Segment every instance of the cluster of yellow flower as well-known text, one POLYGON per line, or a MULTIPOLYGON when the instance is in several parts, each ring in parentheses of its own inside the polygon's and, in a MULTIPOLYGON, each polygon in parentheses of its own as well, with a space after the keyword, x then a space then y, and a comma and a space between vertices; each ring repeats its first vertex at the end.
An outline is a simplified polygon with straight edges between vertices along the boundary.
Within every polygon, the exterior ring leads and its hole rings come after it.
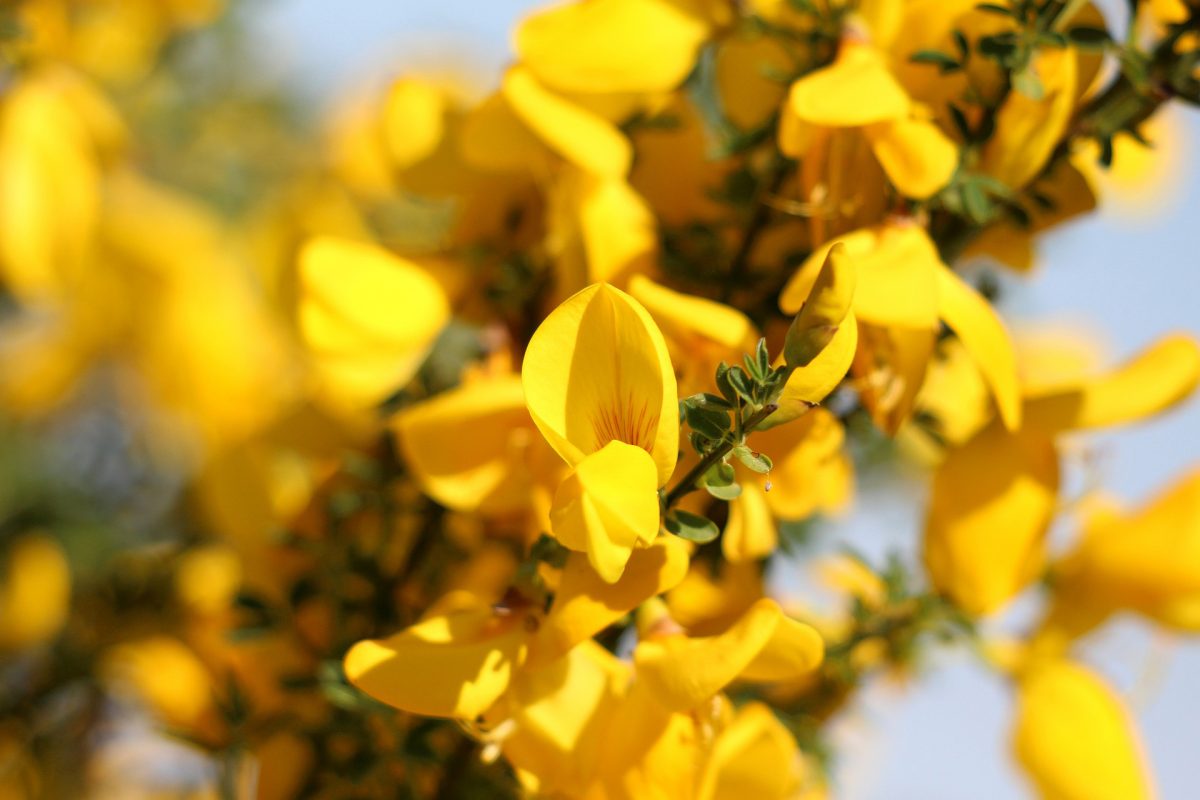
POLYGON ((198 98, 206 71, 219 72, 236 14, 217 0, 21 0, 5 9, 0 122, 0 401, 6 489, 0 490, 0 798, 87 796, 340 797, 820 798, 830 796, 825 727, 873 674, 907 672, 938 641, 970 643, 1016 688, 1015 756, 1045 798, 1142 798, 1152 793, 1133 729, 1116 693, 1072 656, 1077 641, 1117 613, 1133 612, 1173 631, 1200 631, 1200 474, 1193 473, 1136 513, 1095 498, 1063 508, 1059 450, 1069 434, 1146 419, 1185 400, 1200 381, 1200 345, 1187 335, 1169 335, 1117 369, 1093 370, 1063 341, 1017 346, 990 297, 950 266, 971 255, 1028 271, 1037 234, 1094 208, 1105 167, 1145 158, 1144 124, 1170 99, 1200 102, 1200 6, 1191 0, 1136 3, 1122 43, 1092 2, 928 0, 573 0, 522 19, 499 88, 480 98, 450 80, 404 77, 340 107, 319 141, 288 133, 278 112, 256 132, 247 106, 198 98), (886 569, 849 556, 803 563, 805 523, 851 503, 855 469, 885 440, 889 465, 932 472, 923 540, 886 569), (993 641, 977 627, 1036 585, 1044 613, 1024 637, 993 641), (806 609, 766 575, 815 575, 840 598, 836 614, 806 609), (210 759, 195 766, 136 725, 147 715, 210 759), (180 107, 201 104, 224 124, 179 144, 180 107), (1050 524, 1070 512, 1083 530, 1064 552, 1048 547, 1050 524), (277 134, 279 167, 252 177, 238 167, 271 151, 277 134))

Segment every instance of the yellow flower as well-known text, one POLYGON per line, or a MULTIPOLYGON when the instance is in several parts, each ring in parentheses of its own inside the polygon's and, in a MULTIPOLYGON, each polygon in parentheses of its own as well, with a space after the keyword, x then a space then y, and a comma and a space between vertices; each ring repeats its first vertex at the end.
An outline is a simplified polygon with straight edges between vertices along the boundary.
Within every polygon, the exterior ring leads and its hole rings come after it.
POLYGON ((613 581, 635 543, 651 541, 658 533, 657 490, 668 482, 677 460, 679 429, 676 380, 663 337, 646 310, 629 295, 603 283, 580 291, 553 311, 532 336, 521 368, 529 414, 548 442, 573 470, 557 494, 552 515, 553 532, 566 546, 586 551, 594 566, 613 581))
POLYGON ((496 607, 461 592, 444 597, 419 623, 385 640, 368 640, 357 643, 346 655, 344 665, 348 680, 376 699, 412 713, 472 720, 486 712, 509 688, 515 676, 527 663, 530 668, 548 665, 649 598, 671 588, 683 578, 687 568, 686 550, 680 541, 666 536, 631 556, 619 581, 608 583, 579 555, 569 556, 553 603, 546 614, 530 606, 496 607))
POLYGON ((504 515, 532 511, 537 520, 544 520, 562 470, 535 427, 526 407, 521 379, 513 374, 472 381, 403 410, 396 418, 395 429, 405 459, 425 493, 450 509, 493 515, 504 515))
POLYGON ((54 637, 65 623, 70 609, 71 581, 69 566, 61 548, 54 539, 38 532, 19 536, 8 547, 3 576, 0 580, 0 650, 9 651, 34 647, 54 637))
POLYGON ((531 15, 518 26, 515 36, 516 56, 546 85, 563 92, 605 93, 656 92, 673 90, 691 72, 697 53, 709 34, 710 25, 703 15, 702 3, 681 0, 585 0, 563 4, 531 15))
POLYGON ((1161 412, 1188 396, 1200 380, 1200 347, 1188 337, 1174 336, 1164 339, 1122 367, 1107 374, 1031 391, 1024 399, 1021 428, 1010 433, 994 422, 962 446, 951 450, 935 473, 925 529, 924 561, 935 586, 972 614, 988 614, 998 610, 1038 575, 1044 564, 1044 536, 1057 508, 1059 468, 1055 437, 1060 433, 1132 422, 1161 412))
POLYGON ((374 245, 322 236, 306 243, 299 256, 300 294, 298 316, 300 334, 312 355, 322 397, 339 409, 363 413, 403 386, 413 377, 451 313, 444 292, 434 279, 418 266, 374 245))
POLYGON ((804 763, 793 736, 768 706, 758 702, 751 702, 739 708, 731 721, 717 736, 706 764, 696 797, 700 800, 737 800, 750 797, 766 800, 783 800, 796 797, 807 777, 804 763))
POLYGON ((884 54, 874 46, 858 40, 854 32, 843 39, 834 63, 802 78, 793 85, 784 108, 780 140, 781 150, 794 157, 803 157, 812 144, 806 128, 856 128, 860 130, 889 179, 902 194, 919 199, 930 197, 948 183, 958 166, 958 149, 909 97, 888 66, 884 54))
POLYGON ((843 244, 846 260, 856 268, 857 276, 852 306, 861 329, 859 355, 854 366, 855 375, 865 384, 862 398, 882 429, 894 433, 910 411, 922 382, 940 321, 950 326, 974 358, 992 392, 1002 419, 1010 429, 1019 425, 1021 413, 1015 354, 1004 326, 986 301, 942 263, 934 245, 923 228, 911 222, 891 220, 879 226, 850 233, 816 250, 786 285, 780 297, 780 308, 789 314, 798 310, 816 281, 822 264, 837 243, 843 244))
POLYGON ((1018 709, 1012 737, 1014 751, 1019 762, 1044 798, 1058 800, 1136 800, 1153 797, 1148 775, 1131 720, 1116 695, 1089 670, 1066 661, 1051 661, 1032 665, 1018 677, 1018 709))
POLYGON ((634 652, 637 679, 649 688, 659 703, 672 711, 681 712, 692 710, 709 701, 735 680, 769 682, 796 679, 814 671, 824 658, 824 643, 814 628, 785 616, 775 600, 763 599, 753 604, 742 617, 722 634, 693 638, 679 632, 653 636, 640 642, 634 652))
POLYGON ((1043 627, 1043 635, 1058 633, 1070 640, 1090 630, 1118 610, 1131 610, 1169 628, 1186 632, 1200 631, 1200 529, 1200 472, 1193 472, 1135 513, 1110 512, 1090 514, 1075 549, 1054 566, 1054 602, 1043 627))

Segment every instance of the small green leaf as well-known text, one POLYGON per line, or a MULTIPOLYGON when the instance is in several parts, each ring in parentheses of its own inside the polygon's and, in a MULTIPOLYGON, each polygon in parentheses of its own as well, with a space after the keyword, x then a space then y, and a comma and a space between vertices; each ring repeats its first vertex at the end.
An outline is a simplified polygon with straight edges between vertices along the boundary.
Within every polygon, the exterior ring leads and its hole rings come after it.
POLYGON ((743 445, 739 445, 733 449, 733 453, 743 465, 756 472, 764 474, 769 473, 774 466, 770 458, 764 454, 754 451, 743 445))
POLYGON ((768 352, 765 338, 760 338, 757 345, 755 356, 758 368, 764 381, 770 376, 771 372, 770 358, 768 352))
POLYGON ((706 491, 715 498, 726 501, 731 501, 739 497, 742 492, 742 487, 736 483, 723 486, 705 485, 706 491))
POLYGON ((986 223, 990 219, 992 212, 992 205, 979 182, 971 181, 963 185, 962 194, 967 216, 974 222, 978 224, 986 223))
POLYGON ((704 406, 696 406, 685 402, 683 406, 685 418, 689 427, 711 439, 718 440, 723 439, 731 424, 728 411, 714 409, 704 406))
POLYGON ((727 375, 729 382, 736 393, 746 402, 753 402, 753 396, 751 383, 747 375, 740 367, 735 366, 730 368, 727 375))
POLYGON ((701 544, 713 541, 719 534, 719 530, 713 522, 705 517, 679 509, 674 509, 666 516, 665 527, 669 532, 682 538, 701 544))
POLYGON ((720 461, 707 471, 703 478, 704 483, 709 486, 728 486, 735 482, 735 473, 732 465, 720 461))
POLYGON ((736 404, 738 395, 729 377, 730 367, 723 362, 717 366, 715 374, 715 384, 722 395, 731 405, 736 404))

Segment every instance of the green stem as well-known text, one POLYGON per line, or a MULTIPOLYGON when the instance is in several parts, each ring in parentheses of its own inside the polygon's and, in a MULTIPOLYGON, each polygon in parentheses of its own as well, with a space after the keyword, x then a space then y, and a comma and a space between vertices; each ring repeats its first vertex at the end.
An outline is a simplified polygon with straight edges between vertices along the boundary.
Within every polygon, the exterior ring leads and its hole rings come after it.
MULTIPOLYGON (((697 488, 697 482, 709 469, 722 460, 738 445, 744 443, 745 436, 736 436, 728 439, 706 455, 686 474, 666 496, 664 503, 666 509, 670 509, 682 498, 697 488)), ((746 420, 743 430, 748 433, 753 431, 755 427, 778 409, 778 404, 768 403, 746 420)))

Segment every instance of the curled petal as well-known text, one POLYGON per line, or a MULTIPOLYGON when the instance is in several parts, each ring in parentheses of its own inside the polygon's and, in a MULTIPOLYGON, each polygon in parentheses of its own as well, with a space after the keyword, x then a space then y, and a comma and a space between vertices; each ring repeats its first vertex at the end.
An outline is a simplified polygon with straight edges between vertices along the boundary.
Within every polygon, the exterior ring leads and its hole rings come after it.
POLYGON ((649 544, 658 533, 660 517, 655 464, 647 452, 636 446, 614 440, 579 462, 559 487, 551 513, 552 533, 563 545, 573 550, 586 553, 590 564, 606 582, 613 583, 620 578, 633 548, 638 544, 649 544))
POLYGON ((833 127, 855 127, 905 117, 909 111, 910 101, 907 94, 890 72, 882 54, 870 46, 847 42, 842 46, 835 62, 800 79, 792 86, 788 100, 790 110, 798 119, 811 124, 833 127))
POLYGON ((491 608, 476 606, 429 617, 388 639, 360 641, 351 648, 344 660, 345 674, 352 684, 381 702, 412 713, 435 717, 475 719, 488 709, 507 689, 517 666, 523 661, 528 635, 519 616, 497 617, 491 608))
POLYGON ((1167 336, 1119 368, 1107 374, 1070 387, 1044 390, 1026 400, 1025 409, 1026 426, 1048 432, 1094 428, 1127 423, 1155 415, 1188 398, 1200 381, 1200 345, 1191 337, 1179 334, 1167 336))
POLYGON ((875 155, 893 185, 905 196, 918 199, 928 199, 949 183, 958 166, 959 156, 958 148, 933 122, 920 119, 899 119, 865 127, 865 133, 875 155))

